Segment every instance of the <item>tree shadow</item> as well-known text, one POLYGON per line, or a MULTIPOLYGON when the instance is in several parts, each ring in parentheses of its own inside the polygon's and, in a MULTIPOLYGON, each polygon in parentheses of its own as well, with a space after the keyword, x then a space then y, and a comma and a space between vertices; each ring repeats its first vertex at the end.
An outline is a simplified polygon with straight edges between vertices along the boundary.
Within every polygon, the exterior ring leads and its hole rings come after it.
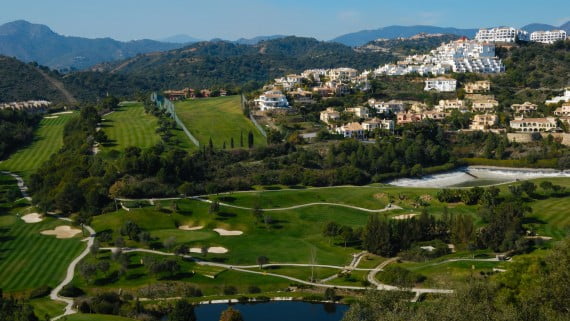
POLYGON ((236 198, 232 196, 223 196, 218 198, 220 201, 228 203, 232 203, 236 201, 236 198))

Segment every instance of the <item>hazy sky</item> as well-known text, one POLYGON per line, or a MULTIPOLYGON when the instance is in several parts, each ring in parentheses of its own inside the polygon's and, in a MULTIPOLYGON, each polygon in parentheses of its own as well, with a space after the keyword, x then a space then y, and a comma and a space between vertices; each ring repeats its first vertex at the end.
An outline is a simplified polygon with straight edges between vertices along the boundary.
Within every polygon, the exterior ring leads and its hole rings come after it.
POLYGON ((372 29, 395 24, 405 25, 424 24, 469 28, 505 25, 519 27, 532 22, 537 22, 558 25, 570 20, 570 0, 545 0, 539 1, 517 0, 479 0, 475 1, 455 0, 353 0, 346 1, 324 0, 210 0, 203 1, 180 0, 2 0, 0 12, 0 23, 21 19, 48 25, 55 31, 62 34, 89 37, 110 37, 122 40, 149 38, 156 39, 179 34, 185 34, 202 39, 208 39, 216 37, 232 40, 243 37, 278 34, 309 36, 324 40, 328 40, 342 34, 365 29, 372 29))

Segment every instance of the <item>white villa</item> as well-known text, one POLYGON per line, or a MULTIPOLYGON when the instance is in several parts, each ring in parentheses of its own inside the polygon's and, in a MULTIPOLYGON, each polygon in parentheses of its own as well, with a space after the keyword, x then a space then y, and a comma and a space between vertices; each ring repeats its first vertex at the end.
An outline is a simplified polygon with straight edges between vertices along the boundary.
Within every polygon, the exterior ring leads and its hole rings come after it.
POLYGON ((566 88, 564 95, 562 96, 555 97, 551 99, 546 101, 546 104, 557 104, 560 102, 570 102, 570 88, 566 88))
POLYGON ((451 92, 455 91, 457 86, 457 82, 455 79, 439 77, 440 78, 430 78, 425 80, 425 85, 424 90, 426 91, 430 91, 434 90, 440 92, 451 92))
POLYGON ((277 109, 285 108, 289 108, 289 104, 286 97, 282 92, 277 90, 268 91, 255 100, 256 105, 263 111, 277 109))
POLYGON ((528 32, 510 27, 495 27, 497 28, 484 29, 480 29, 476 35, 475 40, 482 42, 500 42, 513 43, 518 40, 523 41, 528 41, 530 40, 528 32))
POLYGON ((324 111, 320 112, 320 120, 325 123, 330 125, 331 122, 336 120, 340 119, 340 113, 333 108, 331 106, 324 111))
POLYGON ((43 109, 48 107, 53 104, 49 101, 41 100, 32 100, 28 101, 18 102, 0 103, 0 110, 3 109, 26 110, 27 109, 43 109))
POLYGON ((522 117, 516 117, 515 120, 510 121, 510 127, 516 131, 525 132, 534 132, 551 131, 557 128, 557 123, 555 117, 537 118, 526 118, 522 117))
POLYGON ((360 123, 356 122, 352 122, 345 125, 341 126, 340 126, 335 129, 336 133, 341 134, 346 138, 355 138, 360 139, 364 138, 364 135, 365 131, 363 127, 360 123))
POLYGON ((405 104, 403 101, 397 100, 391 100, 387 102, 381 101, 377 101, 374 99, 369 99, 368 102, 369 106, 373 107, 379 113, 387 114, 390 113, 397 113, 405 110, 405 104))
POLYGON ((497 124, 498 124, 498 116, 494 114, 483 114, 479 115, 475 115, 469 129, 474 130, 485 131, 489 129, 493 126, 497 124))
POLYGON ((380 129, 389 130, 391 131, 395 129, 393 120, 389 120, 376 118, 372 118, 372 119, 362 122, 362 126, 364 130, 368 131, 372 131, 376 129, 380 129))
POLYGON ((497 100, 493 99, 483 99, 481 100, 474 100, 472 106, 472 110, 476 112, 493 112, 495 108, 499 106, 499 102, 497 100))
POLYGON ((538 31, 531 33, 530 38, 531 42, 536 42, 548 44, 551 44, 555 42, 560 40, 564 40, 568 37, 566 31, 562 30, 553 30, 551 31, 538 31))
POLYGON ((538 107, 536 104, 531 103, 527 101, 528 102, 526 102, 522 104, 515 104, 511 105, 511 109, 516 113, 522 114, 523 113, 528 113, 532 112, 537 111, 538 107))
POLYGON ((570 116, 570 103, 567 103, 560 107, 555 110, 554 113, 557 116, 570 116))

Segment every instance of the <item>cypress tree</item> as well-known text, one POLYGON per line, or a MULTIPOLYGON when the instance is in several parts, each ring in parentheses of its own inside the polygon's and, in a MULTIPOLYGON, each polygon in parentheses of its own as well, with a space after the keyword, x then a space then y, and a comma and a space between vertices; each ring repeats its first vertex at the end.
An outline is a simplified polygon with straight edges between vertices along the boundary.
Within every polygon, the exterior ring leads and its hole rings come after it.
POLYGON ((253 148, 254 144, 254 136, 251 130, 250 132, 249 130, 248 135, 248 148, 253 148))

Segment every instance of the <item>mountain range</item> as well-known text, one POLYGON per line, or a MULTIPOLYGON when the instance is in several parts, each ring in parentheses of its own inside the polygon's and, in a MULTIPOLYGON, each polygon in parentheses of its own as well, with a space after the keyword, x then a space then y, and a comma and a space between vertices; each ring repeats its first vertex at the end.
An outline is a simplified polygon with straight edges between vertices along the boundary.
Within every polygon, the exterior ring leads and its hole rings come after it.
POLYGON ((140 40, 125 42, 116 41, 110 38, 90 39, 78 37, 69 37, 58 34, 45 25, 34 24, 21 20, 0 25, 0 54, 14 57, 25 62, 36 62, 54 69, 83 69, 105 61, 111 61, 125 59, 144 53, 170 50, 182 47, 182 44, 167 43, 150 40, 140 40))

